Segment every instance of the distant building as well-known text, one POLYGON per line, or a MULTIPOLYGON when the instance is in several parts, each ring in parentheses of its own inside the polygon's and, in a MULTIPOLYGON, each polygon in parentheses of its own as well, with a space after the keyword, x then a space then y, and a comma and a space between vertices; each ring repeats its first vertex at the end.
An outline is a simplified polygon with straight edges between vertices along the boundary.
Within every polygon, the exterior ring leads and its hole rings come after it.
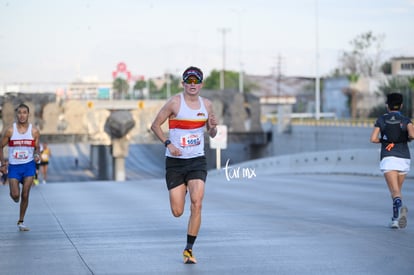
POLYGON ((96 81, 91 82, 77 81, 78 82, 73 82, 69 84, 67 90, 63 91, 63 95, 59 95, 69 99, 110 99, 112 84, 111 82, 94 82, 96 81))
POLYGON ((349 96, 346 95, 344 89, 348 87, 350 83, 347 77, 334 77, 332 78, 328 78, 324 79, 323 89, 322 96, 322 112, 328 112, 335 113, 337 118, 350 118, 351 114, 350 111, 349 100, 349 96))
POLYGON ((410 76, 414 76, 414 57, 399 57, 395 58, 391 58, 391 71, 392 75, 410 76))
POLYGON ((255 84, 254 87, 250 93, 261 99, 260 100, 261 104, 261 114, 264 115, 273 114, 277 112, 277 107, 281 105, 291 105, 293 112, 314 112, 315 104, 315 100, 314 85, 315 81, 313 78, 299 77, 288 77, 284 76, 278 77, 271 75, 266 76, 246 75, 246 81, 255 84))

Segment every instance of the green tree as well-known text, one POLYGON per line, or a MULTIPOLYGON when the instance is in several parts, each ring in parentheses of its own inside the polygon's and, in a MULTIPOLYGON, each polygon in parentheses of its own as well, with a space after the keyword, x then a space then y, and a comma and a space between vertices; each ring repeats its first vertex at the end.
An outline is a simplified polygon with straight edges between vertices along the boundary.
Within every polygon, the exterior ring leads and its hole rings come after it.
POLYGON ((204 79, 204 83, 203 87, 206 89, 215 90, 219 90, 220 88, 220 72, 216 70, 213 70, 209 76, 204 79))
POLYGON ((362 76, 371 77, 380 70, 381 64, 382 46, 385 36, 383 35, 375 35, 370 31, 358 35, 358 36, 349 42, 352 48, 350 51, 344 51, 340 59, 340 70, 343 75, 347 75, 354 79, 362 76))
POLYGON ((125 98, 129 90, 129 85, 128 83, 125 79, 121 78, 116 78, 113 83, 113 89, 115 92, 114 97, 118 99, 125 98))
POLYGON ((147 86, 147 82, 144 80, 139 80, 135 82, 133 89, 136 90, 142 90, 147 86))
MULTIPOLYGON (((239 90, 239 76, 240 78, 239 72, 231 71, 225 71, 224 74, 224 89, 235 90, 239 90)), ((207 78, 205 78, 203 87, 206 89, 215 90, 220 90, 220 79, 221 71, 215 70, 213 70, 207 78)), ((248 92, 255 86, 253 83, 249 83, 245 81, 243 86, 244 90, 244 92, 248 92)))
POLYGON ((146 87, 147 85, 147 81, 143 80, 140 80, 136 81, 133 87, 134 94, 137 94, 134 92, 138 91, 140 93, 136 96, 139 98, 143 98, 144 97, 143 92, 143 91, 146 87))
MULTIPOLYGON (((224 71, 224 89, 234 89, 232 90, 238 89, 239 85, 239 75, 237 72, 229 71, 224 71)), ((210 75, 205 79, 204 84, 204 88, 208 89, 219 90, 220 88, 220 79, 221 71, 219 71, 213 70, 210 75)))
POLYGON ((151 99, 158 99, 160 98, 159 95, 160 92, 159 92, 158 88, 155 83, 152 79, 149 79, 147 83, 148 93, 151 99))
POLYGON ((384 35, 375 35, 370 31, 357 36, 352 40, 350 42, 351 50, 343 52, 339 60, 339 68, 335 70, 336 75, 342 75, 347 76, 351 86, 343 90, 348 99, 348 103, 350 107, 352 118, 356 118, 357 114, 356 106, 360 92, 355 85, 358 81, 360 77, 371 77, 381 70, 385 71, 389 69, 387 64, 381 65, 382 46, 384 39, 384 35))
MULTIPOLYGON (((159 96, 162 98, 166 98, 168 97, 168 93, 167 90, 170 89, 170 96, 174 95, 182 91, 181 78, 177 76, 171 75, 169 75, 169 83, 168 85, 167 81, 164 83, 159 92, 159 96), (169 88, 168 86, 169 84, 169 88)), ((168 77, 167 75, 166 78, 168 77)))
POLYGON ((409 85, 412 93, 413 91, 414 93, 414 77, 409 77, 408 82, 409 80, 409 85))
MULTIPOLYGON (((394 92, 398 92, 402 94, 404 98, 403 107, 401 111, 404 115, 411 117, 412 109, 412 90, 410 86, 410 79, 406 77, 395 76, 382 83, 379 87, 379 91, 377 92, 378 96, 382 96, 385 100, 387 94, 394 92)), ((386 112, 386 108, 384 104, 380 104, 372 109, 369 114, 369 117, 375 118, 382 114, 386 112)))
POLYGON ((386 75, 391 75, 392 73, 392 66, 390 61, 386 61, 388 62, 383 63, 381 67, 382 74, 383 72, 386 75))

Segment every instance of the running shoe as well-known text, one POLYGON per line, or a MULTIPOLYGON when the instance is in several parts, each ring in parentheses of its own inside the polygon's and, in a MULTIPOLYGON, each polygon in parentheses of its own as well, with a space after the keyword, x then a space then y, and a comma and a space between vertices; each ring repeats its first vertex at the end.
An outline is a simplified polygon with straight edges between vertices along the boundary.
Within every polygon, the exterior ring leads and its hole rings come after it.
POLYGON ((17 226, 19 229, 19 231, 28 231, 30 230, 29 227, 27 227, 23 222, 19 222, 18 221, 17 226))
POLYGON ((197 262, 195 258, 192 253, 192 249, 185 249, 183 253, 184 263, 187 264, 196 264, 197 262))
POLYGON ((389 228, 395 229, 399 229, 399 224, 397 219, 392 218, 392 219, 389 225, 391 227, 389 228))
POLYGON ((398 220, 398 224, 399 228, 405 228, 407 225, 407 216, 408 208, 406 206, 402 206, 399 210, 398 220))

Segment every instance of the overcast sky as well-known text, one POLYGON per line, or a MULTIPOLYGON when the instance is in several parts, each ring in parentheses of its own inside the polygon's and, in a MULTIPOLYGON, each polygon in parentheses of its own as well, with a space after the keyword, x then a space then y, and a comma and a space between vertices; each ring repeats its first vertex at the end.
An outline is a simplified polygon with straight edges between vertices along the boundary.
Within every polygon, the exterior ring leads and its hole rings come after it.
POLYGON ((125 62, 132 74, 153 77, 169 72, 179 74, 190 65, 200 66, 207 74, 214 69, 220 70, 223 66, 223 37, 225 37, 225 69, 237 71, 242 67, 247 74, 268 75, 275 71, 280 55, 281 73, 290 76, 316 76, 316 40, 319 46, 319 59, 318 66, 321 76, 330 72, 338 65, 338 57, 342 51, 351 49, 349 42, 359 34, 371 31, 376 35, 385 35, 384 47, 384 59, 395 56, 414 56, 414 0, 238 0, 112 0, 0 0, 0 83, 23 82, 70 82, 79 77, 95 77, 102 81, 110 81, 118 62, 125 62))

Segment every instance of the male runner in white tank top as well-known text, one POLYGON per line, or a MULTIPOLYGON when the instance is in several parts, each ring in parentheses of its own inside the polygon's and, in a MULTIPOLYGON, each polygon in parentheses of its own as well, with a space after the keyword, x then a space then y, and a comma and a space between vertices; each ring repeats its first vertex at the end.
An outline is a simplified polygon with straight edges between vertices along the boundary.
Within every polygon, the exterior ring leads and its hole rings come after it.
POLYGON ((4 128, 1 140, 0 157, 1 166, 0 168, 3 173, 8 170, 8 174, 10 191, 10 196, 17 204, 21 196, 19 219, 17 225, 20 231, 29 231, 29 229, 24 223, 25 214, 28 206, 30 189, 33 183, 36 167, 35 163, 40 160, 39 153, 39 140, 40 134, 37 128, 33 126, 29 122, 29 107, 24 104, 20 104, 16 109, 16 122, 11 126, 4 128), (4 154, 3 150, 5 146, 9 146, 9 151, 8 158, 9 164, 7 168, 4 164, 4 154), (21 195, 19 182, 23 185, 21 195))
POLYGON ((187 231, 187 244, 183 253, 184 263, 189 264, 195 264, 196 260, 192 253, 192 248, 200 228, 201 222, 201 211, 207 173, 207 164, 204 152, 204 130, 206 129, 210 137, 214 137, 217 133, 217 121, 212 108, 212 103, 208 99, 200 97, 200 89, 202 88, 203 74, 199 68, 193 67, 188 67, 183 74, 183 82, 184 92, 171 97, 158 113, 151 127, 156 136, 163 142, 166 148, 166 182, 169 192, 170 204, 172 213, 175 217, 179 217, 184 213, 185 197, 188 189, 191 202, 191 214, 189 220, 187 231), (169 137, 166 138, 160 126, 168 120, 169 126, 169 137))

